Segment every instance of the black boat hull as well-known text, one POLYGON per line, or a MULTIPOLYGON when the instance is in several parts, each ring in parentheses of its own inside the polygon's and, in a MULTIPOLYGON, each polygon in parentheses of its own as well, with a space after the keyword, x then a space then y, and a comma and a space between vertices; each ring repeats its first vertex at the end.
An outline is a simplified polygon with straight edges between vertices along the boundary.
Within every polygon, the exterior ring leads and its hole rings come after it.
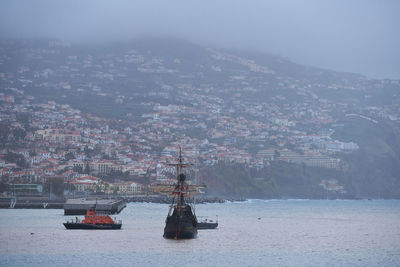
POLYGON ((178 222, 167 222, 165 227, 164 230, 164 238, 171 239, 189 239, 196 238, 197 234, 197 227, 193 226, 193 222, 189 222, 182 221, 178 222))
POLYGON ((218 223, 212 223, 202 222, 198 222, 197 227, 198 230, 211 229, 216 229, 218 227, 218 223))
POLYGON ((179 211, 175 208, 172 215, 168 215, 166 219, 166 224, 164 230, 164 238, 171 239, 189 239, 197 237, 197 219, 193 214, 190 206, 186 206, 186 207, 179 211))
POLYGON ((66 222, 68 223, 63 223, 67 230, 68 229, 75 229, 94 230, 117 230, 121 229, 122 224, 93 224, 75 223, 71 223, 66 222))

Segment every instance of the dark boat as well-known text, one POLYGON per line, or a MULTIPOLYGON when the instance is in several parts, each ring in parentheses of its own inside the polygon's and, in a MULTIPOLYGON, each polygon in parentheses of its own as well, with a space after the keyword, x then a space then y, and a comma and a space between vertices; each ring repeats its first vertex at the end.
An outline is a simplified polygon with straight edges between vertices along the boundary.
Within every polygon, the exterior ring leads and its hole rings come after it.
POLYGON ((185 183, 186 175, 182 173, 182 169, 187 166, 183 162, 181 149, 180 147, 179 158, 179 162, 176 164, 170 164, 177 167, 177 181, 172 192, 173 199, 168 215, 166 219, 166 224, 164 230, 164 238, 171 239, 189 239, 197 237, 197 219, 192 206, 188 203, 186 203, 185 198, 191 191, 190 187, 185 183))
POLYGON ((77 216, 75 221, 70 221, 63 223, 67 230, 68 229, 76 229, 99 230, 116 230, 121 229, 122 223, 121 221, 116 221, 111 218, 108 214, 98 214, 94 208, 89 210, 88 210, 85 216, 85 220, 80 221, 77 216))
POLYGON ((218 220, 214 221, 215 220, 210 220, 206 218, 202 219, 203 220, 198 221, 197 228, 198 230, 209 229, 216 229, 218 226, 218 220))

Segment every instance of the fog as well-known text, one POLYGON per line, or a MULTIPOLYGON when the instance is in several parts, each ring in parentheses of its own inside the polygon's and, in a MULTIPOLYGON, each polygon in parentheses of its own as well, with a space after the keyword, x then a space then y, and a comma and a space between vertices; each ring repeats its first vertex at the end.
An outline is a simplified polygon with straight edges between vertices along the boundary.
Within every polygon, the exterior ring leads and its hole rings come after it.
POLYGON ((400 1, 390 1, 345 0, 331 1, 309 0, 305 1, 285 0, 274 1, 260 0, 249 1, 225 0, 203 0, 199 1, 181 0, 150 0, 140 1, 118 0, 109 1, 103 0, 77 1, 45 0, 2 0, 0 4, 0 38, 55 38, 75 43, 125 41, 145 35, 178 37, 202 44, 222 47, 255 50, 281 55, 299 63, 337 70, 360 73, 373 78, 389 78, 400 79, 400 36, 399 32, 400 20, 400 1))

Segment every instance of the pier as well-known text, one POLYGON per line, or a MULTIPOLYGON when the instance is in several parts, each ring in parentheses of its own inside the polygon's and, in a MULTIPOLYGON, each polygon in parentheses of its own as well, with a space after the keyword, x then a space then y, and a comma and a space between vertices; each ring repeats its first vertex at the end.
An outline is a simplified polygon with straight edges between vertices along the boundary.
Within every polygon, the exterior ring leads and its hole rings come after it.
POLYGON ((45 209, 62 209, 64 206, 65 201, 64 199, 54 200, 50 199, 47 197, 4 197, 0 198, 0 208, 5 209, 45 209))
POLYGON ((96 207, 97 211, 103 212, 111 214, 116 214, 121 212, 126 206, 125 201, 120 199, 92 199, 81 198, 77 199, 68 199, 64 205, 64 215, 84 215, 88 209, 96 207))

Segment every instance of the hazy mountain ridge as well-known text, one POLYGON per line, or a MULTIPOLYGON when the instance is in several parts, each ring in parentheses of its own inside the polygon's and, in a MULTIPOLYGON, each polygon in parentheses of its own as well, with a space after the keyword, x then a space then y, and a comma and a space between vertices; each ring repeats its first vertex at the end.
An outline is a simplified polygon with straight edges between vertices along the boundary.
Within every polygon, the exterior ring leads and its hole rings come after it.
MULTIPOLYGON (((180 40, 151 38, 135 40, 130 43, 101 46, 80 46, 54 41, 27 42, 15 41, 2 41, 0 47, 1 51, 0 66, 2 92, 10 93, 15 88, 35 97, 34 101, 41 104, 50 101, 67 104, 86 113, 90 113, 103 117, 119 119, 134 129, 144 127, 146 131, 159 133, 160 127, 155 124, 162 121, 161 128, 171 127, 171 134, 157 144, 143 137, 157 154, 171 142, 175 142, 188 137, 200 143, 208 141, 226 147, 228 151, 238 151, 244 161, 248 164, 245 152, 249 154, 251 168, 261 169, 257 172, 238 171, 235 195, 275 197, 323 197, 325 192, 320 184, 325 179, 336 179, 347 190, 343 195, 333 192, 333 196, 374 197, 400 197, 399 178, 396 166, 400 166, 398 143, 399 137, 400 82, 392 80, 371 80, 361 75, 337 72, 296 64, 278 56, 205 47, 180 40), (364 125, 362 133, 373 131, 377 135, 366 137, 356 133, 349 123, 349 114, 354 114, 386 125, 378 132, 375 123, 364 125), (337 164, 332 170, 306 164, 312 164, 306 157, 313 157, 337 164), (330 148, 335 141, 337 146, 355 143, 351 151, 330 148), (276 150, 278 154, 271 157, 261 154, 268 149, 276 150), (296 159, 286 158, 284 153, 293 152, 296 159), (369 166, 370 170, 364 173, 364 164, 369 166), (383 164, 373 164, 377 159, 382 160, 383 164), (289 165, 282 165, 281 161, 288 161, 289 165)), ((233 168, 229 165, 218 164, 213 167, 204 167, 204 173, 211 177, 220 177, 213 183, 215 189, 220 192, 233 185, 234 180, 220 174, 225 172, 218 168, 233 168)), ((235 156, 218 155, 218 161, 235 161, 235 156)))

